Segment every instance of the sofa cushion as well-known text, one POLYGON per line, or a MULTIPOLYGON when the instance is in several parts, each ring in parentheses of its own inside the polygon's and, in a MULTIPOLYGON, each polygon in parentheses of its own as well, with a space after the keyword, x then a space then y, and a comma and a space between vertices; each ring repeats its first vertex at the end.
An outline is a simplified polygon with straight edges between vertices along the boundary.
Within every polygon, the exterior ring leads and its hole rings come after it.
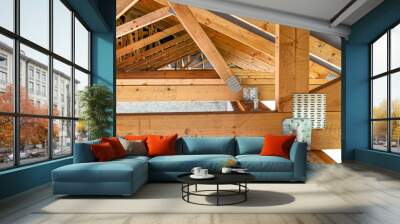
POLYGON ((101 139, 102 143, 105 142, 109 143, 112 147, 114 151, 117 158, 121 158, 126 156, 126 152, 124 148, 119 139, 120 138, 114 137, 104 137, 102 138, 101 139))
POLYGON ((147 171, 147 163, 139 159, 123 159, 121 160, 117 160, 106 162, 102 162, 80 163, 72 164, 57 168, 52 172, 53 176, 53 181, 62 182, 128 182, 132 181, 132 177, 135 172, 140 172, 147 171))
POLYGON ((293 170, 293 164, 291 160, 286 159, 282 157, 274 156, 270 156, 250 155, 239 155, 235 157, 238 161, 241 168, 247 168, 249 172, 292 172, 293 170))
POLYGON ((235 159, 232 155, 217 155, 213 154, 211 155, 185 155, 163 156, 155 157, 149 160, 149 170, 154 172, 155 171, 172 172, 170 171, 179 172, 190 172, 193 167, 202 167, 208 169, 213 172, 219 171, 227 162, 229 160, 235 159))
POLYGON ((96 159, 96 161, 100 161, 101 162, 113 160, 118 158, 115 151, 110 143, 106 142, 104 142, 97 144, 93 144, 91 145, 91 149, 96 159))
POLYGON ((176 146, 177 134, 169 136, 149 135, 146 141, 148 149, 148 156, 154 157, 156 156, 171 155, 175 155, 176 153, 176 146))
POLYGON ((180 142, 181 146, 181 154, 191 155, 208 154, 216 154, 235 155, 235 143, 234 138, 230 137, 182 137, 180 142))
POLYGON ((262 137, 236 137, 236 143, 237 141, 236 148, 236 155, 253 154, 258 154, 260 153, 264 143, 264 138, 262 137))
POLYGON ((278 156, 283 157, 288 159, 291 157, 289 156, 291 147, 296 138, 296 135, 284 135, 280 136, 272 135, 266 135, 264 139, 264 144, 262 149, 260 155, 265 156, 278 156))

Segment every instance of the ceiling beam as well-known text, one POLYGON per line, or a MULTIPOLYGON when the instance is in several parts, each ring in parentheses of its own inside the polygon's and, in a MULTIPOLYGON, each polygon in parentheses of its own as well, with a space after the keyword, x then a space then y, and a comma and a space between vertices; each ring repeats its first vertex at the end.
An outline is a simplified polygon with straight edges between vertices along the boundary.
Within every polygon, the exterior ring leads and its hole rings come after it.
POLYGON ((139 61, 146 60, 146 58, 165 50, 183 42, 185 42, 191 39, 189 35, 186 34, 169 41, 162 44, 158 46, 142 52, 127 59, 122 61, 118 61, 118 67, 125 67, 138 62, 139 61))
POLYGON ((116 56, 118 58, 133 51, 160 40, 166 37, 174 34, 184 30, 183 26, 179 24, 174 26, 173 26, 164 30, 162 30, 152 35, 138 41, 132 43, 126 46, 119 49, 117 49, 116 56))
POLYGON ((193 7, 189 10, 191 10, 198 21, 200 23, 214 30, 232 38, 233 39, 238 41, 256 50, 272 57, 274 56, 274 43, 265 38, 233 23, 224 18, 209 11, 193 7))
POLYGON ((323 20, 300 15, 296 14, 268 8, 262 7, 257 7, 250 4, 246 4, 246 2, 236 2, 225 0, 221 0, 217 1, 213 0, 170 0, 172 2, 189 5, 223 13, 230 14, 269 21, 276 23, 315 31, 343 37, 347 37, 350 33, 350 27, 343 25, 339 25, 335 27, 331 27, 330 22, 323 20))
POLYGON ((116 3, 116 19, 118 19, 139 1, 140 0, 117 0, 116 3))
POLYGON ((330 20, 330 25, 331 27, 335 27, 342 23, 343 22, 349 17, 366 3, 370 0, 352 0, 330 20))
POLYGON ((187 6, 176 4, 169 3, 170 7, 174 10, 176 16, 183 26, 188 33, 192 38, 211 64, 220 77, 223 79, 232 92, 238 92, 242 89, 239 82, 219 52, 205 32, 197 20, 194 16, 192 12, 187 6))
POLYGON ((131 21, 125 23, 116 27, 116 33, 117 38, 122 36, 133 32, 139 29, 168 17, 174 14, 171 13, 171 12, 169 7, 164 7, 162 8, 157 10, 153 12, 149 13, 131 21))

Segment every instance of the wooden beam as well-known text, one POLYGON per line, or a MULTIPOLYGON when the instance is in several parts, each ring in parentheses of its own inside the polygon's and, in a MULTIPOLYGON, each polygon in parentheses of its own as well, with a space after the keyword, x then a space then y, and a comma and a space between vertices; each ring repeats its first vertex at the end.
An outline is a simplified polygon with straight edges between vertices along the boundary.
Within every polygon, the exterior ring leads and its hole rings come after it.
POLYGON ((185 56, 193 54, 199 51, 197 45, 191 40, 189 40, 184 42, 180 43, 173 47, 166 49, 165 50, 146 58, 146 59, 131 65, 126 68, 127 71, 138 70, 155 70, 166 65, 171 63, 185 56))
POLYGON ((134 5, 140 0, 117 0, 116 3, 116 19, 118 19, 134 5))
POLYGON ((218 74, 213 70, 203 70, 199 71, 195 70, 189 70, 169 71, 166 70, 162 71, 136 71, 125 73, 117 73, 117 79, 215 79, 219 78, 218 74))
POLYGON ((225 35, 208 28, 209 29, 205 29, 207 33, 212 40, 215 45, 220 51, 224 57, 226 61, 234 64, 244 69, 251 70, 269 72, 273 73, 275 69, 274 66, 274 59, 267 55, 252 48, 225 35))
POLYGON ((118 67, 121 68, 128 66, 142 60, 144 60, 148 57, 155 54, 159 53, 161 51, 165 51, 165 50, 185 41, 191 40, 190 36, 185 34, 179 37, 169 41, 163 44, 151 49, 141 52, 141 53, 122 61, 118 61, 118 67))
POLYGON ((341 68, 341 50, 340 50, 329 44, 315 37, 311 36, 310 37, 310 54, 312 54, 330 63, 339 68, 341 68))
POLYGON ((161 39, 179 32, 185 29, 179 24, 158 32, 136 42, 134 42, 122 48, 118 49, 117 50, 116 57, 118 58, 133 51, 141 48, 145 46, 158 41, 161 39))
POLYGON ((275 99, 278 111, 281 112, 291 112, 291 106, 286 103, 288 98, 289 100, 294 93, 308 93, 309 89, 309 31, 304 30, 302 29, 294 28, 282 25, 276 25, 276 34, 277 38, 275 42, 276 50, 276 66, 275 89, 275 99))
POLYGON ((191 7, 190 9, 193 13, 197 20, 202 24, 218 32, 225 34, 225 35, 250 47, 271 57, 274 57, 274 44, 270 41, 237 25, 232 23, 225 19, 209 11, 197 8, 191 7))
POLYGON ((147 14, 131 21, 125 23, 116 27, 116 33, 117 38, 122 36, 133 32, 139 29, 156 22, 168 17, 172 15, 172 14, 169 7, 164 7, 162 8, 157 10, 153 12, 147 14))
POLYGON ((224 85, 224 81, 218 77, 215 79, 121 79, 117 79, 117 86, 195 86, 214 85, 224 85))
POLYGON ((181 23, 185 29, 196 43, 197 45, 206 56, 213 67, 222 79, 226 82, 228 86, 233 92, 237 92, 241 89, 240 85, 238 81, 214 45, 200 25, 188 7, 183 5, 168 3, 174 11, 176 16, 181 23))

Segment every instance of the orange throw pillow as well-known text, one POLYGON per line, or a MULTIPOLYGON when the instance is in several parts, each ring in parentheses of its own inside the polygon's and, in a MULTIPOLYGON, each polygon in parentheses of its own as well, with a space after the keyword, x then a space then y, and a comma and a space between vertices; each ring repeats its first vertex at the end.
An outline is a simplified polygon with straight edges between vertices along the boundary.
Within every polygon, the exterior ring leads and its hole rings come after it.
POLYGON ((103 137, 101 140, 101 142, 108 142, 112 147, 114 151, 117 158, 125 157, 126 155, 126 151, 121 143, 117 137, 103 137))
POLYGON ((280 136, 266 135, 264 138, 264 144, 262 149, 260 155, 265 156, 278 156, 283 157, 289 159, 290 155, 290 150, 292 145, 296 138, 296 135, 280 136))
POLYGON ((170 136, 161 136, 151 135, 147 137, 148 156, 152 157, 164 155, 175 155, 176 153, 176 146, 175 148, 177 138, 177 134, 170 136))
POLYGON ((115 154, 115 152, 111 144, 107 142, 103 142, 98 144, 93 144, 91 145, 91 149, 97 161, 101 162, 108 161, 112 160, 117 158, 115 154))
POLYGON ((123 137, 127 140, 133 141, 137 141, 139 140, 142 141, 146 141, 146 140, 148 136, 139 136, 131 135, 127 135, 123 137))

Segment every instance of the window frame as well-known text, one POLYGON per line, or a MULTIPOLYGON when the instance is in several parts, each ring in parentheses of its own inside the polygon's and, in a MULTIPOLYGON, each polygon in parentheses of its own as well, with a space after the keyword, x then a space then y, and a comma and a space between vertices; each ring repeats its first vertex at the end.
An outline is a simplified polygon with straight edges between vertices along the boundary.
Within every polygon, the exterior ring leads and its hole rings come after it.
POLYGON ((400 71, 400 67, 391 69, 391 50, 392 52, 391 43, 391 33, 392 29, 400 25, 400 21, 393 24, 382 33, 369 43, 369 106, 369 140, 370 150, 384 152, 394 154, 400 154, 400 152, 396 152, 392 151, 392 121, 399 121, 400 117, 392 117, 392 100, 391 95, 392 87, 391 85, 392 75, 396 75, 400 71), (382 77, 386 77, 387 93, 387 103, 386 107, 387 113, 385 118, 373 118, 373 81, 377 79, 382 77), (387 64, 386 71, 382 73, 374 75, 373 72, 373 44, 386 34, 387 36, 387 64), (381 150, 374 148, 374 143, 373 122, 377 121, 387 121, 387 126, 386 151, 381 150))
MULTIPOLYGON (((10 167, 0 168, 0 172, 21 167, 45 162, 50 160, 59 159, 72 156, 74 151, 75 135, 75 124, 80 118, 75 116, 75 109, 72 105, 70 116, 59 116, 53 115, 53 72, 53 58, 67 65, 71 66, 71 92, 72 94, 71 105, 75 104, 75 90, 74 86, 75 78, 75 69, 76 69, 88 75, 89 79, 88 85, 92 86, 91 59, 91 51, 92 47, 91 42, 92 32, 82 18, 72 8, 65 0, 58 0, 63 4, 71 11, 71 16, 70 20, 72 28, 71 37, 71 59, 67 59, 53 51, 53 31, 54 33, 53 24, 53 0, 48 0, 49 4, 49 48, 47 49, 20 35, 20 0, 14 0, 13 3, 14 16, 13 21, 14 30, 12 31, 0 26, 0 34, 13 40, 14 47, 12 52, 13 62, 12 67, 14 83, 14 87, 13 112, 0 112, 0 116, 11 116, 13 120, 13 166, 10 167), (49 61, 48 66, 48 83, 46 86, 48 101, 48 111, 46 115, 21 113, 20 108, 20 64, 21 66, 20 47, 21 43, 22 44, 48 56, 49 61), (26 164, 21 164, 20 157, 20 119, 25 117, 32 118, 43 118, 47 119, 48 125, 48 130, 47 143, 48 157, 40 161, 26 164), (54 158, 53 134, 53 120, 64 120, 71 121, 71 153, 68 155, 58 156, 54 158), (88 32, 88 70, 75 63, 75 27, 74 23, 75 18, 81 23, 88 32)), ((36 84, 35 70, 33 70, 34 79, 33 80, 36 84)), ((30 80, 29 73, 26 73, 27 81, 30 80)))

